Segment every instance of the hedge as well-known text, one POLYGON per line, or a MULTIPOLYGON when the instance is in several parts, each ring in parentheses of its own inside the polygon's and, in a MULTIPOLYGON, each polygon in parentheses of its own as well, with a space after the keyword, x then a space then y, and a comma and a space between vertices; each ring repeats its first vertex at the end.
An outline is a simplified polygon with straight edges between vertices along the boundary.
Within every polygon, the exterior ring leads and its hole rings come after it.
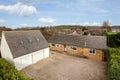
POLYGON ((14 69, 16 68, 5 60, 6 59, 0 58, 0 80, 31 80, 19 71, 16 69, 14 69))
POLYGON ((109 80, 120 80, 120 48, 109 48, 108 51, 109 52, 108 57, 108 76, 109 80))
POLYGON ((107 45, 110 47, 115 48, 120 47, 120 33, 106 33, 107 39, 107 45))

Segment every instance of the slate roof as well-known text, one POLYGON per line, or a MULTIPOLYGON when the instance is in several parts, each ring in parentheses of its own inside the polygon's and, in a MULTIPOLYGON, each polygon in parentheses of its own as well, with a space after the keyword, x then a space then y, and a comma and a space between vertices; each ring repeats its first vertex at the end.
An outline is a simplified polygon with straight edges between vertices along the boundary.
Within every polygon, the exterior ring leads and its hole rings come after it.
POLYGON ((54 35, 50 37, 48 41, 48 42, 58 44, 72 45, 75 46, 84 47, 98 49, 106 49, 107 48, 106 43, 106 37, 104 36, 85 36, 71 35, 54 35))
POLYGON ((22 56, 36 51, 49 47, 47 42, 45 38, 43 37, 42 33, 38 30, 29 30, 27 31, 5 31, 3 32, 9 47, 12 53, 13 57, 14 58, 22 56))

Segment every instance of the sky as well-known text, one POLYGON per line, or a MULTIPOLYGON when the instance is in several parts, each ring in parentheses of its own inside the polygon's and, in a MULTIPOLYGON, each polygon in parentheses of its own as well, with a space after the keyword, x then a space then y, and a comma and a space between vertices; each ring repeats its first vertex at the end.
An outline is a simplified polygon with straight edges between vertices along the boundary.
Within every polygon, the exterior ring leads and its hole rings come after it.
POLYGON ((12 28, 16 28, 25 27, 30 26, 28 27, 42 26, 46 26, 63 25, 102 25, 103 21, 109 21, 110 23, 110 25, 120 25, 120 0, 0 0, 0 26, 4 26, 12 28))

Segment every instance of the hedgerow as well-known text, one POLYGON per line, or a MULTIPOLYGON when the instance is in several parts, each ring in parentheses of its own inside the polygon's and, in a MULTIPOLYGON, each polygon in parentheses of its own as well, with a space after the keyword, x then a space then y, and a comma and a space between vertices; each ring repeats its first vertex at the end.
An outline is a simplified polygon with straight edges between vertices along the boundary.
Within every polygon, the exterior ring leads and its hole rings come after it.
POLYGON ((15 68, 15 67, 5 60, 6 59, 0 58, 0 80, 31 80, 19 71, 16 69, 15 68))
POLYGON ((115 48, 120 47, 120 33, 106 33, 107 39, 107 45, 110 47, 115 48))
POLYGON ((109 52, 108 55, 108 76, 109 80, 120 80, 120 48, 109 48, 108 51, 109 52))

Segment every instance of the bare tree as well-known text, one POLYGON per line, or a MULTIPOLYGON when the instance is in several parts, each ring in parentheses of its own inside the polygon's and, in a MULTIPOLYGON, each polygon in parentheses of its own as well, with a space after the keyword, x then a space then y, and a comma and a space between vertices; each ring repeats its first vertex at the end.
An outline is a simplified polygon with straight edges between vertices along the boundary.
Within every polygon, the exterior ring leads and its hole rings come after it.
POLYGON ((107 20, 108 21, 104 21, 102 25, 103 30, 107 31, 111 31, 111 29, 109 21, 107 20))
POLYGON ((109 28, 109 21, 108 20, 103 22, 103 27, 107 28, 108 26, 109 28))

